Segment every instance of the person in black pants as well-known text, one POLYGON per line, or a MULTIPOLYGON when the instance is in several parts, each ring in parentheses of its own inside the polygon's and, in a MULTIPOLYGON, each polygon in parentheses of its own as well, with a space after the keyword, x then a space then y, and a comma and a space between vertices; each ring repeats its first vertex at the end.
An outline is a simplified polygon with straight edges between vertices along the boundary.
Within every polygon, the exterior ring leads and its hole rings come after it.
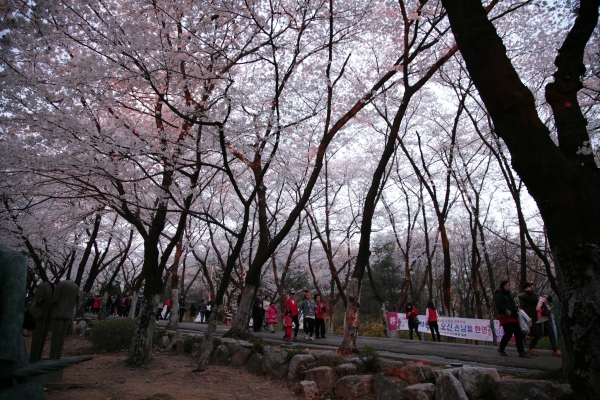
POLYGON ((440 334, 438 324, 438 320, 437 311, 434 304, 432 300, 429 300, 427 305, 426 314, 427 321, 429 326, 432 339, 432 341, 435 341, 435 333, 437 333, 437 342, 441 342, 440 334))
POLYGON ((517 349, 520 357, 525 358, 531 358, 531 356, 525 352, 523 342, 523 336, 519 325, 518 312, 514 299, 510 291, 510 284, 508 280, 504 280, 500 283, 500 287, 494 292, 494 301, 498 314, 498 319, 504 331, 504 333, 499 346, 498 351, 501 356, 507 356, 505 350, 506 346, 513 335, 515 336, 517 349))
POLYGON ((254 300, 252 316, 253 320, 253 332, 260 332, 262 327, 263 319, 263 304, 261 294, 258 292, 254 300))
POLYGON ((406 306, 406 318, 408 323, 409 331, 409 336, 412 341, 413 337, 413 331, 415 331, 418 340, 422 340, 418 328, 420 323, 417 317, 418 316, 418 312, 417 308, 413 306, 411 302, 408 302, 406 306))

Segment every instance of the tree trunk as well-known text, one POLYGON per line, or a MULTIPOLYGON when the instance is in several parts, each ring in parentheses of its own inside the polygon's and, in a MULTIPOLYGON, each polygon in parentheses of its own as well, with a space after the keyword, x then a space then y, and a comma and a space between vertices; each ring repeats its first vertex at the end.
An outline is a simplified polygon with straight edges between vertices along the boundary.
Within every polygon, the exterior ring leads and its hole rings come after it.
POLYGON ((129 311, 129 315, 127 317, 134 319, 135 317, 135 312, 139 294, 138 290, 133 289, 135 290, 132 291, 131 300, 131 306, 129 311))
POLYGON ((511 162, 537 204, 548 231, 548 236, 555 262, 563 310, 562 327, 564 347, 563 370, 578 398, 600 398, 600 330, 592 328, 597 320, 600 308, 600 174, 589 154, 573 150, 585 147, 589 137, 578 116, 581 112, 577 99, 577 90, 581 87, 580 76, 584 73, 583 58, 585 46, 597 24, 599 0, 581 0, 578 18, 558 53, 555 64, 558 68, 554 78, 562 93, 556 93, 557 85, 547 88, 547 100, 552 105, 560 147, 555 146, 548 129, 538 116, 533 95, 521 81, 506 54, 506 50, 492 23, 488 19, 479 0, 443 0, 456 40, 469 72, 494 123, 497 133, 505 142, 511 154, 511 162))
POLYGON ((145 295, 141 308, 134 333, 133 339, 131 344, 127 363, 134 366, 139 366, 146 365, 152 358, 152 344, 156 323, 156 315, 159 298, 158 294, 153 295, 145 295))
POLYGON ((203 338, 202 342, 200 359, 199 360, 195 372, 203 372, 208 368, 213 350, 213 342, 214 334, 216 330, 218 314, 220 314, 220 308, 216 305, 212 308, 212 312, 208 322, 208 325, 203 338))
POLYGON ((242 292, 242 296, 238 308, 237 312, 232 320, 232 325, 229 331, 223 336, 245 340, 250 336, 248 332, 248 326, 251 315, 257 288, 258 287, 252 285, 246 284, 242 292))
POLYGON ((169 321, 166 327, 167 330, 172 330, 176 331, 178 327, 179 319, 179 288, 177 282, 172 282, 171 293, 171 309, 170 314, 169 321))

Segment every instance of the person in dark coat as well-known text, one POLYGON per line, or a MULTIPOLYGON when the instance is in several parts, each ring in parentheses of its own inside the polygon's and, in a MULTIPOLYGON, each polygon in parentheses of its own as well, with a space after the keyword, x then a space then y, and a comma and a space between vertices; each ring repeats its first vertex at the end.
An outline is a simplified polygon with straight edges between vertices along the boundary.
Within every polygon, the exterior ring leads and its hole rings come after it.
POLYGON ((522 285, 524 290, 519 296, 520 306, 532 320, 532 324, 529 335, 531 339, 529 343, 529 348, 528 353, 532 356, 539 356, 535 348, 540 338, 538 321, 537 308, 539 297, 535 292, 532 282, 526 282, 522 285))
POLYGON ((257 293, 254 301, 252 313, 253 323, 253 332, 260 332, 262 327, 263 319, 263 304, 261 294, 257 293))
POLYGON ((196 317, 197 313, 197 311, 195 303, 192 303, 190 307, 190 315, 192 322, 193 322, 196 317))
POLYGON ((494 292, 494 301, 498 315, 498 319, 504 331, 498 350, 499 354, 503 356, 507 356, 505 350, 506 346, 513 335, 515 336, 516 344, 519 356, 525 358, 530 358, 530 355, 527 354, 524 349, 522 332, 519 325, 518 310, 513 297, 510 291, 510 284, 508 280, 504 280, 500 283, 500 287, 494 292))

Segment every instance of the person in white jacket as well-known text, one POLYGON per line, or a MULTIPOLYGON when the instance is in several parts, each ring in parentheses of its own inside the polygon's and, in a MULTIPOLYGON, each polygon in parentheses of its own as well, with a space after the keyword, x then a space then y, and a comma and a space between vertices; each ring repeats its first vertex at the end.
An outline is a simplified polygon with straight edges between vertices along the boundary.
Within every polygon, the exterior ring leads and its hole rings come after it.
POLYGON ((536 308, 538 315, 538 319, 537 324, 539 324, 540 335, 542 338, 547 331, 553 351, 553 355, 558 357, 562 357, 562 352, 557 349, 557 339, 555 335, 554 330, 551 324, 552 313, 551 298, 549 295, 540 296, 536 308))

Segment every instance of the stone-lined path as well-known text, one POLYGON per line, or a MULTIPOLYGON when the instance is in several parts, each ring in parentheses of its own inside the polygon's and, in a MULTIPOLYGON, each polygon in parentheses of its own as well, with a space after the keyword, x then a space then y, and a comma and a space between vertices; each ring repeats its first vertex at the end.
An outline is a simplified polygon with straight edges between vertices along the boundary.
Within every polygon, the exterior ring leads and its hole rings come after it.
MULTIPOLYGON (((503 357, 498 354, 497 347, 490 345, 473 345, 438 342, 382 338, 358 337, 357 342, 358 348, 368 345, 376 348, 382 356, 394 358, 420 360, 424 360, 441 364, 457 364, 495 368, 500 370, 524 373, 537 373, 543 371, 556 371, 562 367, 562 358, 553 356, 551 350, 538 350, 539 356, 528 359, 518 357, 516 348, 512 347, 507 348, 508 357, 503 357)), ((293 345, 312 348, 335 349, 342 343, 342 335, 328 335, 326 339, 320 339, 313 341, 304 340, 304 335, 299 331, 299 342, 292 342, 293 345)), ((275 344, 285 344, 282 332, 278 331, 272 334, 267 331, 261 331, 253 334, 275 344)), ((179 323, 179 331, 202 332, 207 328, 205 324, 187 323, 179 323)), ((220 324, 217 328, 217 336, 223 335, 229 328, 220 324)), ((167 321, 159 321, 159 326, 165 327, 167 321)))

